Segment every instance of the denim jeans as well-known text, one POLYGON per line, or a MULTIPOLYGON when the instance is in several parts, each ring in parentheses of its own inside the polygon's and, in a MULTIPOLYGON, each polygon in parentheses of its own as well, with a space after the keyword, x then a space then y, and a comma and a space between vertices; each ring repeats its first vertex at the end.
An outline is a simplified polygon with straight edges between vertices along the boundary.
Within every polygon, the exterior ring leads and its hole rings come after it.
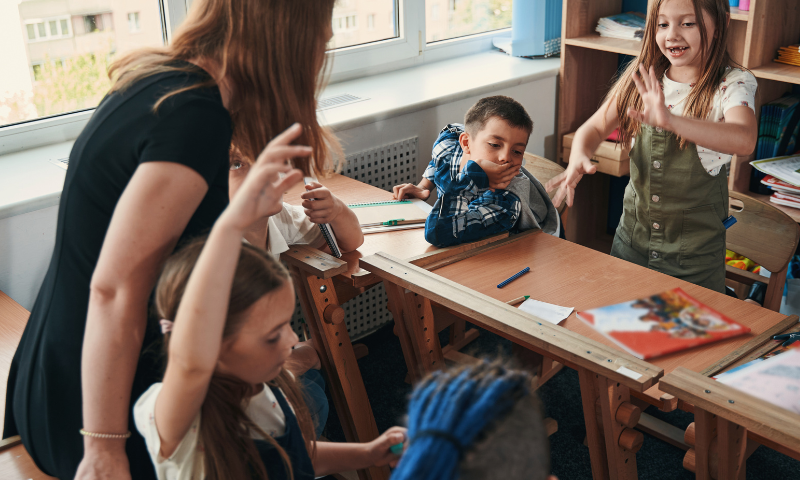
POLYGON ((329 411, 329 403, 325 391, 325 381, 320 370, 311 369, 297 378, 302 388, 304 395, 312 420, 314 422, 316 437, 320 436, 326 424, 329 411))

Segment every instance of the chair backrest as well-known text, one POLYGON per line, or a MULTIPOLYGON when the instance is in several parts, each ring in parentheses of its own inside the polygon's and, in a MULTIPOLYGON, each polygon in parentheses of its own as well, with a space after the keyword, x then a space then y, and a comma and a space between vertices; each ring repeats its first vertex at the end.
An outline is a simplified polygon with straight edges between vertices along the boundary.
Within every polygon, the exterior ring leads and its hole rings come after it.
POLYGON ((730 191, 729 195, 730 205, 729 214, 736 218, 738 222, 727 230, 727 248, 756 262, 771 272, 780 272, 785 268, 796 250, 800 236, 800 229, 794 220, 776 207, 760 201, 741 193, 730 191))
MULTIPOLYGON (((526 152, 524 155, 526 162, 524 168, 532 174, 544 185, 551 179, 566 170, 554 161, 549 160, 543 157, 526 152)), ((559 213, 562 214, 567 205, 563 200, 560 205, 556 206, 559 213)), ((551 200, 557 191, 554 190, 549 193, 551 200)))

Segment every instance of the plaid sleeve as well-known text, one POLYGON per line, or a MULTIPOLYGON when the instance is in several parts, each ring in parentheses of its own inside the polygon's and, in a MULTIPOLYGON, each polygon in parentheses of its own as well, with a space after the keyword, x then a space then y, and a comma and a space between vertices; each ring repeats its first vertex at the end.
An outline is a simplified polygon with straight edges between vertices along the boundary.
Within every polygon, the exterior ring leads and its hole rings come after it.
POLYGON ((520 216, 521 202, 514 194, 506 190, 491 191, 488 187, 489 182, 486 174, 475 162, 469 161, 457 180, 452 181, 440 197, 426 221, 425 230, 425 237, 428 242, 439 247, 444 247, 476 240, 511 229, 520 216))
POLYGON ((458 174, 458 165, 461 159, 462 154, 459 142, 459 136, 463 131, 463 127, 459 124, 447 124, 440 132, 434 144, 432 151, 432 158, 425 170, 423 174, 424 178, 438 185, 442 182, 449 183, 450 178, 458 174), (451 171, 455 168, 455 172, 451 171))

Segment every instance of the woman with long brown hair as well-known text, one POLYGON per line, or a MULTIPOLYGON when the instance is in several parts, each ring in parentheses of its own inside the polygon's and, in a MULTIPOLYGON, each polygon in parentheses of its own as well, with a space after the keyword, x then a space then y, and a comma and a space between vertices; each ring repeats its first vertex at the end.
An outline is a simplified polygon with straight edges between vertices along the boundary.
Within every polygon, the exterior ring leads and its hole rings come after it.
POLYGON ((51 263, 12 364, 7 397, 4 436, 18 434, 41 471, 63 479, 82 478, 155 478, 142 437, 131 431, 131 403, 159 378, 161 369, 154 355, 140 355, 159 336, 156 319, 148 322, 149 299, 161 267, 178 243, 209 229, 228 203, 228 151, 232 141, 250 158, 257 158, 271 139, 297 121, 304 126, 296 143, 310 145, 314 170, 321 173, 332 165, 330 150, 336 150, 336 141, 317 122, 315 110, 334 0, 195 0, 186 20, 168 47, 136 51, 116 61, 110 73, 115 82, 74 144, 60 204, 55 247, 51 263))
POLYGON ((728 216, 728 193, 727 166, 733 154, 748 155, 755 149, 757 137, 754 98, 757 84, 753 75, 733 62, 727 51, 731 7, 727 0, 657 0, 650 3, 641 53, 622 73, 599 110, 577 130, 568 169, 547 183, 547 191, 559 187, 553 203, 557 204, 564 198, 572 205, 575 189, 582 176, 596 171, 590 160, 598 146, 618 127, 620 144, 630 148, 631 178, 625 192, 622 218, 617 228, 611 255, 720 292, 725 292, 725 228, 722 221, 728 216))
POLYGON ((288 147, 288 142, 300 132, 296 128, 276 137, 252 169, 206 239, 195 240, 170 258, 156 288, 156 306, 166 339, 168 361, 163 381, 154 384, 135 402, 134 413, 137 428, 144 437, 159 480, 234 480, 254 478, 261 480, 309 480, 332 473, 396 463, 399 458, 390 449, 405 440, 405 429, 395 426, 373 441, 364 444, 316 442, 310 416, 296 383, 285 367, 298 340, 290 325, 296 299, 288 272, 266 250, 243 244, 242 235, 257 221, 281 211, 283 190, 300 180, 301 172, 281 162, 303 147, 288 147))

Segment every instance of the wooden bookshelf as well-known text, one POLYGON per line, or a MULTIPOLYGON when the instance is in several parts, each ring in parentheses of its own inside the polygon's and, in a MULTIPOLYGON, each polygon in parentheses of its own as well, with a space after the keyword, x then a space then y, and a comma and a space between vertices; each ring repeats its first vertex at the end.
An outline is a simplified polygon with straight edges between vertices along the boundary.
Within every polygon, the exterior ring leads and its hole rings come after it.
MULTIPOLYGON (((562 22, 562 44, 558 115, 558 157, 563 163, 563 135, 574 132, 597 110, 612 84, 620 62, 620 55, 637 56, 641 49, 641 42, 600 37, 595 31, 598 19, 622 12, 622 0, 564 0, 562 22)), ((732 8, 728 49, 734 61, 751 70, 758 80, 759 87, 756 99, 756 114, 760 115, 761 106, 778 98, 800 83, 800 67, 774 62, 779 47, 797 43, 800 38, 800 0, 751 0, 750 11, 732 8)), ((570 240, 589 246, 605 245, 609 188, 609 176, 604 174, 583 177, 565 227, 570 240)), ((746 157, 734 156, 730 166, 729 187, 734 191, 747 192, 752 168, 748 163, 755 158, 751 155, 746 157)), ((800 219, 798 213, 786 211, 794 218, 800 219)), ((655 1, 649 0, 648 7, 655 1)))

